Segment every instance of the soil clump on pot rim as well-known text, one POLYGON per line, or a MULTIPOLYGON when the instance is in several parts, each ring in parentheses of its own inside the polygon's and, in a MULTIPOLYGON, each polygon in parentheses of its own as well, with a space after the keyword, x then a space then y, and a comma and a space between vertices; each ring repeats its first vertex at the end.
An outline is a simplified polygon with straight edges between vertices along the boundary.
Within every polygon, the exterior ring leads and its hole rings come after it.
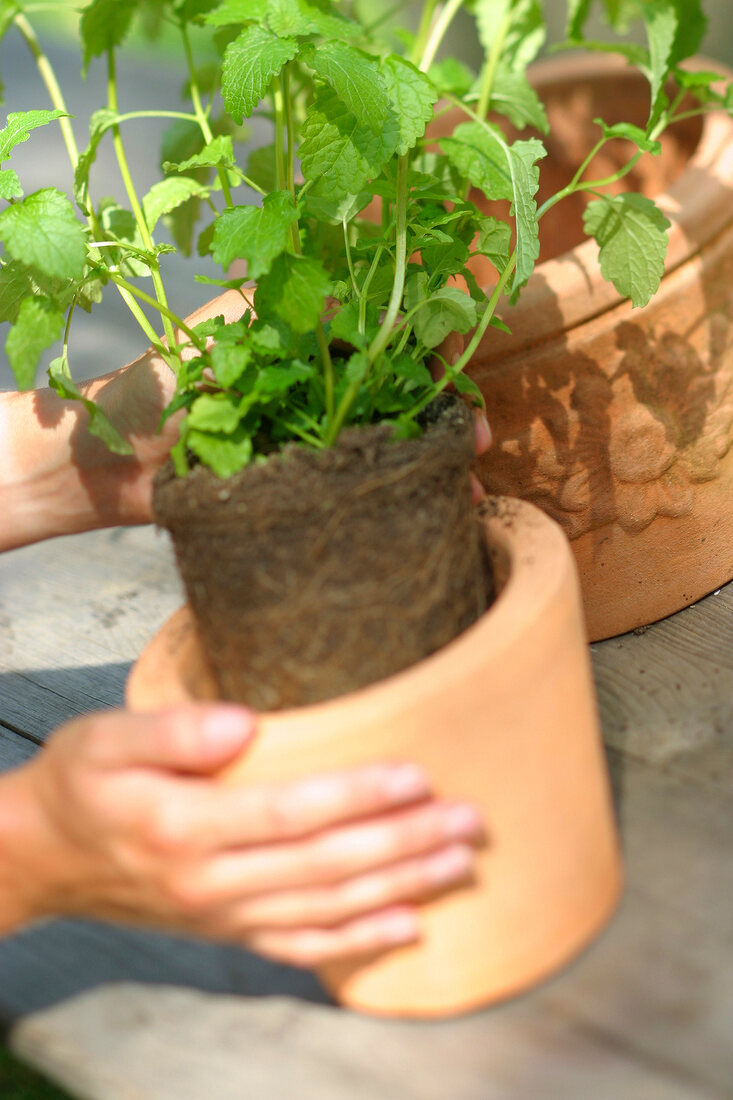
POLYGON ((187 594, 223 698, 270 710, 299 706, 333 698, 385 678, 434 653, 475 622, 488 606, 490 571, 471 500, 468 474, 474 455, 472 413, 462 401, 446 396, 429 409, 422 437, 395 441, 388 423, 346 430, 333 448, 318 452, 293 444, 261 465, 248 467, 224 481, 200 465, 179 479, 169 464, 155 480, 154 507, 157 523, 170 531, 187 594))

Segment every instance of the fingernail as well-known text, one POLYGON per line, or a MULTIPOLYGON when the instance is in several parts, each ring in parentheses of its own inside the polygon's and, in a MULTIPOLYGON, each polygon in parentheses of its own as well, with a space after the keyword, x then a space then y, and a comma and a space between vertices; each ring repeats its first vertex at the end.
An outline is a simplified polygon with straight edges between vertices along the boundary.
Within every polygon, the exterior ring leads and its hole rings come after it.
POLYGON ((249 710, 234 706, 220 706, 207 712, 204 716, 202 722, 202 733, 208 743, 214 748, 221 750, 233 750, 241 746, 252 734, 255 728, 254 715, 249 710))
POLYGON ((413 800, 425 796, 429 793, 429 787, 425 776, 417 766, 409 764, 404 764, 390 769, 385 772, 383 780, 383 788, 390 799, 397 803, 413 800))
POLYGON ((493 437, 489 423, 485 414, 481 411, 477 411, 476 416, 476 440, 478 453, 481 453, 489 448, 491 445, 493 437))
POLYGON ((443 818, 443 831, 445 836, 451 838, 460 838, 464 839, 477 837, 482 832, 482 822, 476 810, 471 806, 460 804, 449 807, 445 812, 443 818))
POLYGON ((380 931, 382 939, 386 942, 397 944, 412 942, 419 938, 419 926, 416 916, 408 912, 402 912, 393 914, 383 919, 380 931))
POLYGON ((440 885, 456 882, 467 877, 472 871, 474 859, 471 849, 464 846, 455 846, 439 853, 431 858, 427 869, 429 877, 435 884, 440 885))

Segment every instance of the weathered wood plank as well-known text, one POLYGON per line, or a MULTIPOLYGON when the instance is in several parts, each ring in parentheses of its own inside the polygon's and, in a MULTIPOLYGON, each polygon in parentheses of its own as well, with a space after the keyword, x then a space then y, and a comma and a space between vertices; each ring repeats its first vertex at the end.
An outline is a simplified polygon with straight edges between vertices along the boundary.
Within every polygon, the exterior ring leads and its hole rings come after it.
POLYGON ((679 1080, 665 1068, 634 1059, 589 1029, 579 1029, 560 1015, 531 1009, 519 1028, 515 1012, 484 1014, 440 1025, 410 1024, 364 1018, 320 1006, 303 1007, 279 997, 257 1002, 224 996, 214 997, 181 990, 159 989, 152 991, 131 985, 99 991, 23 1022, 12 1034, 13 1049, 81 1096, 102 1100, 119 1100, 121 1094, 139 1100, 240 1100, 245 1095, 270 1100, 291 1096, 304 1100, 432 1100, 521 1100, 722 1100, 723 1094, 686 1080, 679 1080))
MULTIPOLYGON (((33 756, 38 748, 32 741, 18 735, 0 724, 0 772, 20 765, 33 756)), ((0 698, 3 696, 0 689, 0 698)))

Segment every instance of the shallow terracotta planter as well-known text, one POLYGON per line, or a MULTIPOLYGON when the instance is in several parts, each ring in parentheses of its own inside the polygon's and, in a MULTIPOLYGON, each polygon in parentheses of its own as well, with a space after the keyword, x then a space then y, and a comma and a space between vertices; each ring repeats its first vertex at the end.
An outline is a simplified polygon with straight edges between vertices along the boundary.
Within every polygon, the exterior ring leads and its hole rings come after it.
MULTIPOLYGON (((406 759, 421 763, 442 795, 474 801, 482 810, 489 840, 479 857, 476 884, 426 905, 422 911, 422 944, 323 969, 321 977, 340 1002, 379 1014, 433 1016, 465 1011, 520 992, 560 968, 595 936, 615 908, 621 886, 621 866, 573 559, 561 530, 532 505, 496 498, 483 508, 482 521, 497 576, 499 599, 476 624, 434 656, 383 682, 324 704, 262 716, 261 731, 251 752, 221 778, 226 784, 278 781, 377 759, 406 759)), ((216 689, 186 607, 167 624, 143 654, 128 680, 127 699, 132 708, 148 709, 192 699, 213 698, 216 689)))
MULTIPOLYGON (((542 225, 542 259, 516 307, 505 313, 514 335, 489 332, 470 369, 485 397, 495 438, 494 448, 480 462, 479 473, 488 490, 529 499, 557 519, 569 537, 578 563, 590 637, 599 640, 669 615, 733 578, 733 118, 717 114, 681 124, 666 141, 662 158, 644 158, 644 171, 622 182, 618 190, 641 190, 655 197, 672 222, 666 273, 660 291, 645 309, 633 309, 601 278, 594 241, 580 243, 582 203, 557 205, 542 225)), ((648 104, 648 85, 625 66, 597 56, 555 60, 536 69, 535 81, 548 108, 555 137, 541 172, 551 183, 548 193, 568 180, 595 138, 592 118, 644 120, 648 104)), ((614 169, 606 160, 590 170, 595 178, 614 169)), ((479 272, 484 284, 495 280, 493 269, 479 272)))

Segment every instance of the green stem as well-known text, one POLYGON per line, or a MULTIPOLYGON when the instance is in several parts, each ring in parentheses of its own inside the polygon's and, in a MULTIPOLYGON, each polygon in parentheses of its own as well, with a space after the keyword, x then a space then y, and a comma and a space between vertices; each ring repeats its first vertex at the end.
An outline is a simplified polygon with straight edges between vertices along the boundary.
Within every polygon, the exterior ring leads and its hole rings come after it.
POLYGON ((277 189, 282 190, 287 189, 287 175, 284 148, 285 136, 285 115, 283 91, 280 79, 276 77, 273 88, 275 133, 275 153, 277 189))
POLYGON ((515 250, 512 254, 506 267, 502 273, 487 304, 486 308, 470 342, 465 349, 463 354, 454 366, 454 373, 463 371, 472 358, 489 326, 509 280, 516 266, 517 254, 515 250))
POLYGON ((344 240, 345 252, 354 295, 361 305, 361 295, 356 278, 349 236, 349 225, 345 219, 342 224, 344 240))
MULTIPOLYGON (((202 103, 196 73, 195 65, 188 27, 185 23, 181 23, 181 31, 190 77, 190 92, 195 114, 195 119, 198 123, 205 141, 208 145, 213 139, 213 134, 210 127, 207 115, 202 103)), ((232 208, 233 204, 227 171, 223 166, 217 166, 217 173, 227 208, 232 208)))
MULTIPOLYGON (((134 218, 144 244, 150 252, 154 252, 154 244, 135 189, 126 156, 119 125, 115 124, 112 128, 114 146, 119 168, 134 218)), ((165 334, 169 347, 173 347, 175 343, 175 335, 170 319, 170 313, 158 263, 156 259, 149 264, 157 299, 161 309, 165 334)), ((114 49, 109 49, 108 54, 108 108, 118 114, 118 108, 114 49)))
POLYGON ((295 201, 295 168, 296 146, 297 142, 291 100, 290 63, 283 70, 283 99, 287 144, 287 187, 295 201))
POLYGON ((417 64, 425 51, 430 35, 431 30, 433 23, 438 0, 427 0, 424 4, 421 18, 416 37, 412 57, 413 62, 417 64))
POLYGON ((128 293, 158 311, 171 327, 171 337, 167 352, 176 346, 175 336, 173 325, 177 326, 189 339, 194 346, 200 351, 205 351, 205 342, 181 319, 167 307, 158 300, 139 288, 130 283, 115 271, 107 270, 106 273, 113 282, 128 293))
POLYGON ((116 121, 120 123, 135 119, 152 118, 165 118, 178 119, 195 122, 198 121, 197 117, 189 112, 182 112, 165 110, 151 109, 128 112, 118 117, 116 121))
POLYGON ((409 153, 398 158, 397 179, 395 275, 391 297, 386 313, 379 330, 368 351, 369 360, 373 364, 385 349, 392 338, 394 326, 400 310, 404 293, 407 265, 407 220, 409 153))
POLYGON ((504 18, 490 50, 483 69, 478 102, 476 112, 482 118, 488 114, 496 73, 507 35, 512 24, 512 12, 510 11, 504 18))
MULTIPOLYGON (((54 107, 68 115, 66 104, 51 64, 41 48, 32 26, 22 14, 15 15, 14 22, 30 49, 54 107)), ((69 117, 63 117, 59 121, 64 142, 74 171, 78 162, 79 154, 69 117)))
POLYGON ((464 0, 449 0, 436 19, 422 57, 420 65, 421 71, 426 72, 430 69, 450 25, 464 4, 464 0))

